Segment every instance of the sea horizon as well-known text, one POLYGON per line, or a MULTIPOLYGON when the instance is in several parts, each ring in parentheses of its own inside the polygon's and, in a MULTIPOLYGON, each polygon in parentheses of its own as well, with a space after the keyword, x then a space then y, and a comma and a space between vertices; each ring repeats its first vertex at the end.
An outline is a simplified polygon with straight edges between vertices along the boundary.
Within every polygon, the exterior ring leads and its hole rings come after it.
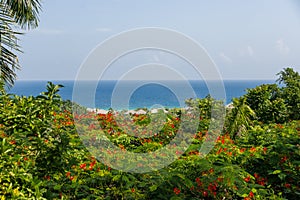
MULTIPOLYGON (((137 88, 131 95, 129 101, 119 103, 113 107, 114 110, 131 110, 139 108, 145 108, 149 109, 156 104, 161 105, 166 108, 170 108, 183 107, 184 101, 190 98, 203 98, 210 93, 206 84, 212 84, 218 80, 210 80, 206 81, 202 80, 188 80, 195 93, 195 96, 189 96, 185 91, 183 84, 184 80, 124 80, 121 85, 125 88, 132 87, 138 83, 145 83, 142 86, 137 88), (178 91, 180 91, 180 94, 176 94, 168 88, 170 85, 178 91), (176 98, 182 96, 187 98, 184 100, 176 98), (157 83, 166 83, 166 85, 161 85, 157 83)), ((82 84, 82 86, 86 88, 86 91, 82 91, 82 98, 79 102, 75 101, 77 103, 86 107, 107 110, 112 108, 112 96, 114 91, 114 88, 118 80, 101 80, 100 82, 93 80, 76 80, 76 83, 82 84), (98 101, 92 101, 90 95, 86 92, 92 87, 96 87, 95 99, 98 101)), ((55 84, 60 84, 64 86, 59 93, 63 100, 73 100, 73 91, 75 80, 17 80, 12 88, 8 89, 8 93, 15 94, 21 96, 37 96, 42 92, 46 91, 47 82, 51 81, 55 84)), ((238 80, 235 79, 231 80, 222 80, 222 84, 224 84, 225 99, 223 99, 225 104, 229 104, 234 97, 237 98, 245 94, 247 89, 253 88, 262 84, 270 84, 275 83, 276 80, 238 80)))

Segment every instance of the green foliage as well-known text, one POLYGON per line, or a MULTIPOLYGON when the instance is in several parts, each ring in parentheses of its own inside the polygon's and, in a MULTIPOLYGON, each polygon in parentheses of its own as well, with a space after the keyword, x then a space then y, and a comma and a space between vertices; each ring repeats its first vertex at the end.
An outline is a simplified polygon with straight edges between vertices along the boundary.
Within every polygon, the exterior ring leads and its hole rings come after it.
POLYGON ((210 122, 211 120, 215 120, 215 122, 219 122, 214 124, 216 126, 223 126, 224 120, 223 122, 223 118, 225 118, 225 108, 223 100, 217 100, 213 98, 209 95, 208 94, 205 98, 201 99, 198 98, 194 99, 187 99, 185 103, 192 110, 196 110, 196 112, 199 112, 199 119, 201 123, 199 123, 198 127, 198 131, 208 130, 209 128, 213 129, 217 127, 210 127, 211 123, 210 122))
POLYGON ((254 111, 248 106, 246 102, 247 98, 243 97, 239 99, 235 98, 233 100, 233 108, 229 110, 229 113, 227 114, 226 125, 225 131, 228 132, 234 139, 238 134, 240 135, 247 131, 252 124, 252 120, 256 115, 254 111))
POLYGON ((245 96, 248 105, 254 110, 259 121, 266 123, 272 122, 281 123, 286 121, 288 117, 287 112, 287 107, 284 101, 280 96, 280 88, 275 84, 267 84, 265 85, 257 86, 256 88, 250 89, 247 90, 247 94, 245 96))
POLYGON ((300 108, 300 75, 297 71, 296 73, 292 68, 284 68, 279 74, 278 72, 279 77, 277 81, 284 84, 284 87, 281 88, 281 97, 284 101, 286 104, 288 110, 289 118, 290 119, 300 120, 300 111, 299 113, 300 108))
POLYGON ((286 68, 276 75, 280 76, 277 81, 282 87, 275 84, 266 84, 258 86, 252 89, 248 89, 246 94, 243 96, 246 98, 246 102, 250 107, 256 114, 258 120, 264 123, 283 123, 289 120, 300 120, 300 111, 299 113, 300 105, 300 75, 291 68, 286 68))
MULTIPOLYGON (((112 110, 106 114, 98 114, 89 112, 83 107, 69 101, 62 101, 58 93, 61 86, 48 83, 47 91, 36 97, 22 97, 7 94, 4 90, 0 95, 0 199, 299 199, 300 193, 299 183, 300 177, 300 152, 299 148, 300 132, 300 121, 292 120, 280 124, 269 122, 279 120, 269 112, 263 109, 264 105, 263 98, 278 108, 277 101, 281 101, 282 96, 270 95, 273 88, 279 94, 282 90, 274 86, 262 86, 249 91, 244 97, 233 100, 233 108, 229 109, 226 117, 225 134, 218 137, 211 152, 203 158, 199 150, 204 142, 211 136, 208 130, 211 121, 222 115, 224 106, 222 101, 216 101, 209 97, 204 99, 188 100, 188 104, 191 110, 177 109, 170 109, 160 129, 153 129, 158 122, 152 127, 148 125, 155 119, 155 114, 135 115, 128 115, 139 130, 152 131, 152 136, 142 138, 127 134, 131 129, 125 124, 126 116, 121 117, 117 123, 115 119, 116 115, 112 110), (141 174, 136 174, 115 170, 100 162, 86 149, 81 140, 83 137, 91 145, 95 144, 107 155, 114 156, 115 152, 104 148, 107 142, 112 142, 122 150, 138 153, 154 152, 170 142, 176 136, 182 121, 182 115, 190 112, 194 108, 201 108, 197 131, 192 137, 192 143, 188 149, 183 151, 175 143, 171 147, 177 155, 157 154, 158 159, 164 156, 180 156, 175 162, 159 170, 141 174), (270 115, 263 118, 256 118, 252 109, 260 114, 270 115), (216 107, 216 115, 212 115, 212 106, 216 107), (79 135, 75 130, 83 130, 83 134, 79 135), (262 119, 269 121, 263 124, 262 119), (238 132, 240 137, 235 137, 238 132), (76 120, 76 129, 74 124, 76 120)), ((278 103, 286 105, 286 101, 278 103)), ((139 167, 143 166, 142 159, 139 167)), ((186 125, 187 130, 191 129, 186 125)))

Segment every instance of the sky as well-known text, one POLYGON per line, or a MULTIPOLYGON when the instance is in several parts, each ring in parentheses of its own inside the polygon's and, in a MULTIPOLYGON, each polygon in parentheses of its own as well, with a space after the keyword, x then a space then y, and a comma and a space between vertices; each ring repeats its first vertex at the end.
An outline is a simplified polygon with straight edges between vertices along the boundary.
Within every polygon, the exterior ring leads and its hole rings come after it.
MULTIPOLYGON (((17 72, 18 80, 72 80, 76 79, 84 62, 95 48, 108 39, 125 31, 142 28, 153 27, 171 30, 185 35, 200 44, 214 63, 222 79, 276 79, 276 74, 285 67, 292 67, 300 72, 300 3, 296 0, 258 0, 246 1, 232 0, 222 1, 212 0, 208 1, 198 0, 166 0, 162 1, 156 0, 88 0, 84 1, 72 0, 43 0, 39 27, 33 30, 25 31, 25 35, 21 36, 19 43, 25 53, 19 54, 19 59, 23 69, 17 72)), ((158 50, 142 49, 116 59, 109 67, 104 78, 111 79, 119 79, 126 72, 138 66, 154 63, 158 66, 166 65, 177 70, 189 79, 198 79, 190 63, 171 53, 158 50)), ((160 79, 169 78, 165 73, 161 73, 154 70, 146 71, 140 70, 135 73, 135 78, 140 79, 151 77, 160 79)), ((114 51, 114 47, 109 47, 106 52, 114 51)))

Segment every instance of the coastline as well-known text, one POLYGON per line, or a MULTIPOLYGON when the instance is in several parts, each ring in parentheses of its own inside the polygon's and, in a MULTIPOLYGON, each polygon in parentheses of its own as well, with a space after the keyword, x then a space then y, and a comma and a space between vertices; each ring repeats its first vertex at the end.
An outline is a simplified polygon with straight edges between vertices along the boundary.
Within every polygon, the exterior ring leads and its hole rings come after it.
MULTIPOLYGON (((128 109, 124 109, 118 110, 109 109, 91 108, 87 108, 85 109, 89 112, 93 112, 97 114, 107 114, 111 110, 114 112, 112 113, 120 113, 135 115, 133 114, 141 115, 149 113, 154 114, 159 112, 162 111, 165 113, 167 113, 170 111, 168 110, 177 109, 181 109, 188 110, 192 108, 188 107, 182 107, 184 108, 179 107, 176 107, 172 108, 154 108, 150 109, 146 108, 128 109)), ((233 108, 233 104, 231 101, 230 103, 225 105, 225 108, 227 109, 231 109, 233 108)))

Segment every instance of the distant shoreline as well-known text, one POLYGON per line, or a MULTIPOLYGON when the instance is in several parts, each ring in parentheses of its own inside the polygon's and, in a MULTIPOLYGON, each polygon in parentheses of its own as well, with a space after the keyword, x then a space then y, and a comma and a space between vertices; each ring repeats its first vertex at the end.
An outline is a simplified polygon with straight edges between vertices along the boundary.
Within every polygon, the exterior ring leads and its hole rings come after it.
MULTIPOLYGON (((232 98, 237 98, 245 94, 247 88, 253 88, 262 84, 271 84, 275 83, 275 80, 224 80, 224 92, 226 96, 222 95, 222 93, 214 95, 208 89, 208 84, 202 80, 190 80, 191 85, 196 95, 191 96, 190 93, 186 93, 183 86, 182 81, 168 81, 155 82, 148 81, 138 82, 140 86, 133 91, 129 96, 129 99, 125 99, 116 105, 112 104, 112 95, 116 85, 116 81, 103 80, 103 81, 99 83, 91 81, 80 81, 79 84, 83 83, 80 99, 74 99, 73 97, 74 81, 70 80, 57 80, 52 83, 63 85, 58 94, 62 97, 63 100, 68 100, 73 101, 85 107, 94 108, 101 108, 107 110, 112 107, 117 110, 144 108, 150 109, 154 104, 162 105, 166 108, 171 109, 185 106, 185 100, 191 98, 203 98, 211 93, 212 97, 216 99, 220 99, 224 100, 224 104, 226 105, 232 102, 232 98), (177 88, 175 94, 175 90, 170 90, 169 86, 177 88), (94 94, 92 90, 88 90, 91 88, 95 88, 94 94), (169 84, 163 84, 164 82, 168 82, 169 84)), ((7 92, 11 94, 15 94, 19 96, 38 96, 42 92, 46 91, 47 80, 17 80, 15 86, 8 90, 7 92)), ((126 81, 119 86, 126 88, 131 88, 136 85, 135 81, 126 81)))

